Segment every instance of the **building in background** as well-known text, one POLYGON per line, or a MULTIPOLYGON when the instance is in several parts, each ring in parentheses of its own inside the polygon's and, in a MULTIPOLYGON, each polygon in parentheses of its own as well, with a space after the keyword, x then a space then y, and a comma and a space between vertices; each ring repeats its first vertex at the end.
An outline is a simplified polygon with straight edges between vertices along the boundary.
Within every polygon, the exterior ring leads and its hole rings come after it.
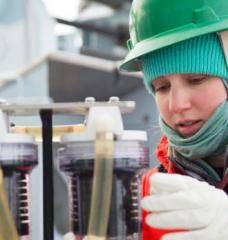
POLYGON ((31 0, 27 1, 23 0, 2 0, 0 3, 0 73, 3 74, 7 72, 11 72, 28 65, 43 55, 56 50, 57 45, 56 38, 54 34, 54 27, 55 21, 47 12, 45 6, 42 1, 36 0, 31 0))

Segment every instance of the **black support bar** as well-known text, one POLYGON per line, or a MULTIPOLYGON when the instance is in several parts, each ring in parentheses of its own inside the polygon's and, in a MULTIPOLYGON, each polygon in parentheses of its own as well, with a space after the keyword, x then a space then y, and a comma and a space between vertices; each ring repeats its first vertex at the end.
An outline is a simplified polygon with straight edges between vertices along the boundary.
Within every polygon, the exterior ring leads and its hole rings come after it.
POLYGON ((43 142, 42 141, 43 152, 43 239, 46 240, 54 240, 54 210, 53 195, 54 191, 53 184, 53 164, 52 137, 53 133, 52 128, 52 110, 41 110, 40 115, 42 123, 42 136, 43 142))

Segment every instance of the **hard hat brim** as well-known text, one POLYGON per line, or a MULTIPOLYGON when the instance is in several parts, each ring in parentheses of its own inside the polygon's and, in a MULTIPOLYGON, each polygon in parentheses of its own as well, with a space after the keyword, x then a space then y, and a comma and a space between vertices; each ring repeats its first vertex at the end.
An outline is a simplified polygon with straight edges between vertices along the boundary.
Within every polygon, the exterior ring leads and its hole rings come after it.
POLYGON ((140 58, 142 56, 159 49, 179 42, 195 37, 209 33, 222 31, 228 29, 228 20, 227 18, 223 20, 220 19, 219 21, 209 25, 207 24, 200 26, 197 24, 189 24, 183 27, 168 32, 164 32, 162 35, 158 35, 154 37, 136 43, 134 47, 130 50, 128 54, 124 60, 119 66, 120 70, 129 72, 140 71, 142 70, 142 64, 140 58))

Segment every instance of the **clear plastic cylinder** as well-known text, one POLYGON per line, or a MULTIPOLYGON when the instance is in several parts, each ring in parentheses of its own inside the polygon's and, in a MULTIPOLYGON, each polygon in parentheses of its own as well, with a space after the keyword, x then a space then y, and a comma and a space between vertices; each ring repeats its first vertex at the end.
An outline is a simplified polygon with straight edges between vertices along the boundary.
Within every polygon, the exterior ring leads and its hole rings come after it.
MULTIPOLYGON (((115 142, 113 179, 112 194, 109 222, 108 226, 107 239, 114 240, 141 240, 141 211, 140 207, 141 191, 141 177, 146 168, 149 166, 148 154, 148 150, 145 146, 145 141, 127 140, 119 140, 115 142)), ((59 150, 60 169, 65 173, 68 179, 70 206, 70 222, 71 230, 75 235, 78 240, 83 238, 86 234, 88 229, 89 214, 92 189, 93 173, 94 161, 95 157, 94 150, 94 142, 69 142, 64 145, 66 146, 59 150)))
POLYGON ((30 143, 0 143, 0 163, 3 171, 4 179, 4 184, 7 195, 8 196, 9 204, 16 226, 20 239, 29 239, 30 231, 30 220, 29 211, 30 213, 29 204, 29 176, 33 168, 37 165, 38 161, 37 150, 37 145, 30 143))

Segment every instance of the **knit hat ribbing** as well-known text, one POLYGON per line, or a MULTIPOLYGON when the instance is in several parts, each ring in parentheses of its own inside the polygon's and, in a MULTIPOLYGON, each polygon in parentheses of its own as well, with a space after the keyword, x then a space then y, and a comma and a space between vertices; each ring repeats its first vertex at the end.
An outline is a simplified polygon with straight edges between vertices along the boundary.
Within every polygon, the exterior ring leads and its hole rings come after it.
POLYGON ((170 74, 187 73, 205 74, 215 76, 222 78, 226 87, 228 88, 228 69, 221 44, 217 34, 215 33, 211 33, 202 36, 186 40, 176 44, 171 45, 167 47, 157 50, 142 57, 144 79, 144 83, 149 92, 153 94, 153 90, 151 87, 151 82, 157 77, 166 75, 170 74))

